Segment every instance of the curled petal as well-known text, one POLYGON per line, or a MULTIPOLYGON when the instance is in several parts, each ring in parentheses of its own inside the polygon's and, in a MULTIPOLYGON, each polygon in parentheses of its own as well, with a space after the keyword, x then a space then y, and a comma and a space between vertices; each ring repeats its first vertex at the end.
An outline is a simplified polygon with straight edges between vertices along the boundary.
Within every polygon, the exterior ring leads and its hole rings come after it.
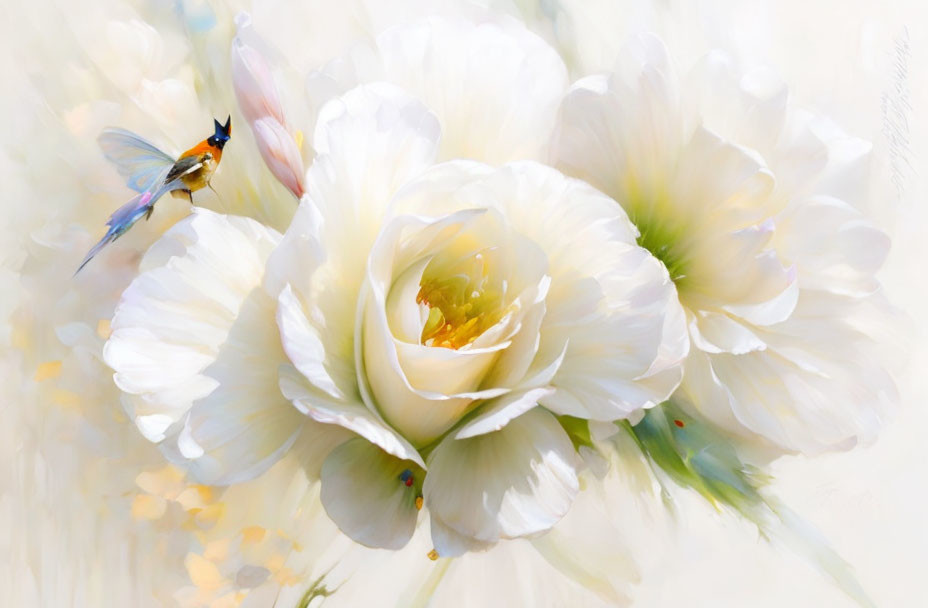
POLYGON ((284 396, 291 401, 296 409, 322 424, 336 425, 355 433, 377 446, 387 453, 403 460, 410 460, 425 469, 425 464, 420 455, 406 439, 394 431, 377 413, 370 410, 360 401, 337 401, 308 384, 296 369, 288 365, 282 365, 279 369, 279 387, 284 396))

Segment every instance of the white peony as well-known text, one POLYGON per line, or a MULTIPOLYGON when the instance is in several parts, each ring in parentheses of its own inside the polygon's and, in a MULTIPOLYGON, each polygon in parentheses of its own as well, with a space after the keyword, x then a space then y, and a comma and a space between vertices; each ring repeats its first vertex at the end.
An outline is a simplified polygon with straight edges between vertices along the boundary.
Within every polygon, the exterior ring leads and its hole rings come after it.
POLYGON ((305 179, 306 196, 284 237, 252 220, 200 211, 174 227, 146 254, 141 273, 123 295, 104 354, 119 386, 137 401, 137 424, 208 483, 231 483, 259 474, 295 444, 317 446, 318 458, 306 458, 309 471, 321 465, 322 503, 343 532, 365 545, 398 549, 411 538, 423 501, 430 514, 432 541, 439 556, 452 556, 491 546, 499 539, 534 535, 548 530, 565 514, 578 490, 578 455, 558 416, 607 421, 622 419, 665 400, 678 385, 688 343, 674 287, 661 263, 634 243, 635 230, 610 198, 549 168, 526 161, 498 168, 464 160, 436 165, 442 134, 437 118, 418 101, 394 85, 383 83, 356 88, 322 108, 312 143, 317 155, 305 179))
POLYGON ((873 305, 879 285, 874 276, 888 252, 888 237, 871 225, 852 203, 865 195, 868 145, 844 135, 828 122, 787 106, 786 87, 766 70, 739 71, 723 53, 708 54, 685 79, 678 78, 659 39, 643 35, 627 46, 614 73, 580 79, 565 97, 552 150, 552 162, 566 173, 585 179, 619 201, 641 232, 638 242, 664 261, 678 288, 693 345, 682 386, 673 398, 729 431, 791 451, 816 452, 847 447, 874 436, 895 393, 892 380, 881 365, 860 314, 873 305))

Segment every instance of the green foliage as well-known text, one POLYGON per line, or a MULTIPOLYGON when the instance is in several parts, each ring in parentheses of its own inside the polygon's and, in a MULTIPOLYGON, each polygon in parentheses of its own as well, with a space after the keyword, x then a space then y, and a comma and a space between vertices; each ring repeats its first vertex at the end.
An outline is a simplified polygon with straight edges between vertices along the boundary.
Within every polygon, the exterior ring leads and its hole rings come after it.
POLYGON ((333 594, 337 589, 333 590, 329 590, 323 582, 325 577, 328 573, 325 573, 312 582, 310 586, 301 598, 297 608, 308 608, 313 599, 319 597, 326 598, 333 594))
POLYGON ((627 430, 654 468, 663 472, 678 485, 695 490, 715 506, 730 508, 757 526, 763 536, 788 547, 824 572, 849 596, 862 606, 874 606, 856 580, 850 567, 817 532, 786 507, 774 499, 763 495, 760 490, 770 479, 757 469, 743 462, 732 445, 731 440, 709 424, 685 414, 681 408, 672 402, 667 402, 650 410, 636 427, 624 422, 620 425, 627 430))
POLYGON ((730 442, 709 425, 696 421, 671 402, 667 402, 660 406, 649 410, 643 420, 636 427, 626 426, 648 459, 662 470, 677 484, 694 489, 716 506, 722 504, 731 507, 753 521, 750 513, 765 500, 757 491, 766 479, 757 469, 741 462, 730 442))
POLYGON ((593 447, 593 442, 590 433, 587 420, 567 415, 557 416, 557 420, 568 435, 576 451, 582 446, 593 447))

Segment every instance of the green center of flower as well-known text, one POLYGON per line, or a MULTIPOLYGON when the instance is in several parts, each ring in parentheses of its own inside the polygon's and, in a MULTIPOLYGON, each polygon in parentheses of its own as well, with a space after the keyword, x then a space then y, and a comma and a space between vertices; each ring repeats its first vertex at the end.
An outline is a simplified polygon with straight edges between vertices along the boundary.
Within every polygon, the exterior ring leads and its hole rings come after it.
POLYGON ((639 230, 638 245, 646 249, 665 265, 671 278, 679 288, 684 284, 687 274, 687 258, 685 248, 687 237, 687 228, 681 218, 676 217, 665 193, 646 195, 634 189, 630 189, 624 207, 630 219, 639 230))
POLYGON ((429 314, 421 335, 421 343, 428 346, 458 349, 474 342, 481 334, 500 320, 504 313, 501 290, 490 280, 489 264, 486 258, 487 251, 475 253, 450 261, 437 258, 430 263, 423 275, 416 301, 429 307, 429 314))

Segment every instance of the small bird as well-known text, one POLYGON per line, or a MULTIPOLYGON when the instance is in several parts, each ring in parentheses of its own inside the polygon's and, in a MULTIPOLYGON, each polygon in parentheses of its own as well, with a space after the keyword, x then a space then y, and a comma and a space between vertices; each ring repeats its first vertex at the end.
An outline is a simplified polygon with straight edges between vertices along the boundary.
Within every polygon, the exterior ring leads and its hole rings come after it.
POLYGON ((105 129, 98 138, 98 142, 107 158, 127 180, 127 185, 139 194, 114 212, 107 221, 109 228, 104 236, 88 253, 76 271, 75 275, 105 246, 119 238, 144 216, 147 220, 151 215, 155 203, 167 192, 178 198, 188 198, 193 203, 192 193, 204 187, 211 187, 210 181, 221 159, 223 149, 231 135, 231 117, 228 117, 224 126, 214 119, 214 134, 185 152, 176 160, 139 136, 124 129, 114 128, 105 129))

